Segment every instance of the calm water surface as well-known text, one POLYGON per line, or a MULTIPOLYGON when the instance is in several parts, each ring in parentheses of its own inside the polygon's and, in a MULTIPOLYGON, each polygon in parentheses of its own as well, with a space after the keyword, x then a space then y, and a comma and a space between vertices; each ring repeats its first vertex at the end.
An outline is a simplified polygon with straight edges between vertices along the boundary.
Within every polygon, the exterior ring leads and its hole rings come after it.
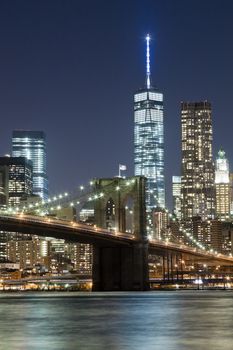
POLYGON ((175 292, 118 293, 42 293, 0 294, 0 350, 34 350, 97 349, 107 349, 114 350, 129 349, 168 350, 172 349, 179 350, 213 350, 218 349, 233 350, 233 291, 179 291, 175 292))

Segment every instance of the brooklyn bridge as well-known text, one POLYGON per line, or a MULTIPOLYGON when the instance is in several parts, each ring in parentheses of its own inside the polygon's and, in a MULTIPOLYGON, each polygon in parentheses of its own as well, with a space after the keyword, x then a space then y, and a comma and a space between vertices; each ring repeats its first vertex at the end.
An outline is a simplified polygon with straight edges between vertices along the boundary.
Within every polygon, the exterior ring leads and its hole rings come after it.
POLYGON ((233 258, 208 249, 194 240, 191 245, 184 242, 173 242, 156 239, 148 235, 146 217, 145 194, 146 178, 139 176, 127 178, 117 178, 97 179, 93 180, 87 192, 82 187, 70 194, 66 193, 56 196, 45 201, 39 201, 32 204, 23 204, 16 207, 10 207, 0 213, 0 226, 2 231, 16 232, 63 239, 69 242, 87 243, 93 245, 93 270, 92 275, 94 291, 141 291, 149 289, 149 273, 148 256, 157 256, 161 258, 164 272, 167 276, 171 275, 179 263, 185 260, 200 264, 206 263, 226 267, 233 267, 233 258), (77 219, 78 215, 74 215, 71 221, 58 214, 63 210, 72 210, 76 213, 88 202, 92 203, 94 214, 93 222, 88 224, 81 222, 77 219), (131 216, 129 221, 127 213, 130 207, 131 216), (111 218, 111 226, 109 224, 111 218))

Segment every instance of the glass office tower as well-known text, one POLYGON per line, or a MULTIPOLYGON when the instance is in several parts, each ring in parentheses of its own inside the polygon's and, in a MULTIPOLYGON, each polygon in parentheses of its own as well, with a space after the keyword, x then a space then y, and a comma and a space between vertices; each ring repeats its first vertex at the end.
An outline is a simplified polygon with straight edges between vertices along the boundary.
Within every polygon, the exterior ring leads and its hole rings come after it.
POLYGON ((164 133, 163 110, 163 94, 155 88, 151 87, 150 76, 150 59, 149 44, 150 38, 148 34, 146 38, 147 44, 147 65, 146 88, 138 91, 134 94, 134 155, 135 175, 145 176, 147 179, 146 202, 147 211, 151 211, 153 208, 158 207, 165 208, 165 202, 164 169, 164 133))
POLYGON ((32 161, 33 167, 33 193, 39 195, 43 199, 48 199, 48 182, 46 164, 46 138, 44 132, 40 131, 30 131, 19 130, 13 131, 12 144, 12 157, 25 157, 32 161))

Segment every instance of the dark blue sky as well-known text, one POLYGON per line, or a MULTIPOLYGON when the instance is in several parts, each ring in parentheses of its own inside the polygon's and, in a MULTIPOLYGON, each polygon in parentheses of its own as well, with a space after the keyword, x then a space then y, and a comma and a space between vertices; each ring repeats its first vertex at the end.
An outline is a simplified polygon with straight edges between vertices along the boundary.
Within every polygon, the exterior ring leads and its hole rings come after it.
POLYGON ((48 169, 51 192, 70 189, 94 177, 115 176, 118 171, 118 163, 128 165, 128 175, 133 175, 133 92, 145 84, 145 47, 144 36, 148 31, 152 36, 152 82, 164 93, 165 103, 165 162, 167 191, 171 192, 171 175, 180 173, 180 101, 190 101, 208 99, 213 107, 214 141, 214 152, 222 145, 226 151, 233 169, 232 131, 233 127, 232 105, 233 95, 233 2, 229 0, 166 0, 161 1, 137 0, 27 0, 0 0, 0 114, 1 118, 0 141, 1 154, 10 153, 11 135, 13 129, 27 129, 44 130, 47 135, 48 169))

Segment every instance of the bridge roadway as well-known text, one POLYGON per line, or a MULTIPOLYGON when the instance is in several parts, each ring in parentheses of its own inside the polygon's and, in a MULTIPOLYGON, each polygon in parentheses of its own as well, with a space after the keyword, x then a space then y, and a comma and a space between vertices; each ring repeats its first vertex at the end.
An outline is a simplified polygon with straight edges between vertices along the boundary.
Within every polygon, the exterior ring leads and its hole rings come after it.
MULTIPOLYGON (((31 234, 41 236, 51 237, 59 239, 63 239, 70 242, 88 243, 98 246, 131 246, 137 242, 137 238, 132 234, 120 232, 115 232, 78 222, 71 222, 63 220, 46 217, 27 215, 24 214, 10 215, 1 212, 0 217, 0 231, 17 232, 25 234, 31 234)), ((204 251, 200 249, 186 246, 183 244, 177 244, 169 242, 165 242, 158 240, 149 240, 148 245, 149 253, 162 256, 168 253, 181 254, 199 260, 207 260, 229 265, 233 265, 233 258, 222 254, 216 254, 204 251)))

